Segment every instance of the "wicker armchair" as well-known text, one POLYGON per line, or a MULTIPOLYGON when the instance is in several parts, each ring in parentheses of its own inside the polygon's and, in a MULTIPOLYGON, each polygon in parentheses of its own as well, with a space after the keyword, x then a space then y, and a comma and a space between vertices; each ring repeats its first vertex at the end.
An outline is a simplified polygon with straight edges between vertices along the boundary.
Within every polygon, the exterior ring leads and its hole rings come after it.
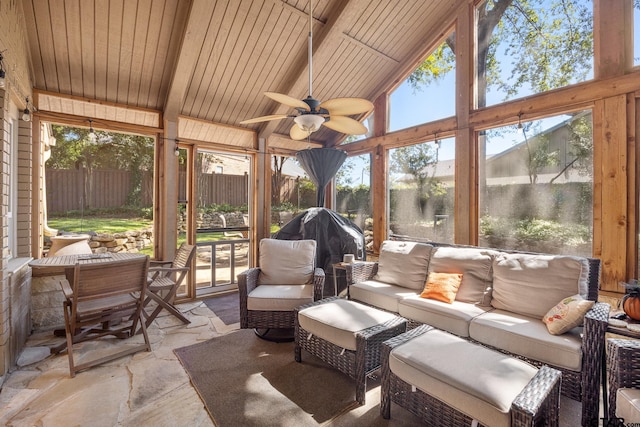
POLYGON ((631 402, 640 399, 640 341, 633 339, 623 339, 611 338, 607 340, 607 354, 609 397, 609 419, 612 420, 619 418, 624 418, 625 425, 629 425, 640 421, 640 414, 631 402), (618 390, 621 390, 621 396, 618 396, 618 390))
MULTIPOLYGON (((609 304, 596 302, 592 309, 585 315, 582 342, 582 369, 579 373, 556 366, 549 366, 562 372, 561 394, 582 403, 582 423, 586 424, 599 417, 600 392, 602 361, 605 343, 605 334, 608 327, 609 304)), ((356 262, 346 267, 347 286, 371 279, 376 275, 378 268, 378 262, 356 262)), ((600 259, 589 258, 588 296, 589 300, 597 301, 600 282, 600 259)), ((529 359, 516 354, 511 354, 539 367, 543 365, 540 361, 529 359)), ((408 329, 417 327, 421 324, 413 319, 407 318, 408 329)), ((434 246, 469 247, 462 245, 441 244, 434 242, 426 242, 434 246)), ((515 251, 500 250, 504 252, 519 252, 515 251)))
POLYGON ((322 294, 325 278, 324 270, 315 266, 316 242, 312 240, 287 240, 263 239, 260 243, 260 267, 252 268, 239 274, 238 279, 240 314, 240 327, 244 329, 278 329, 295 328, 295 308, 303 304, 322 299, 322 294))

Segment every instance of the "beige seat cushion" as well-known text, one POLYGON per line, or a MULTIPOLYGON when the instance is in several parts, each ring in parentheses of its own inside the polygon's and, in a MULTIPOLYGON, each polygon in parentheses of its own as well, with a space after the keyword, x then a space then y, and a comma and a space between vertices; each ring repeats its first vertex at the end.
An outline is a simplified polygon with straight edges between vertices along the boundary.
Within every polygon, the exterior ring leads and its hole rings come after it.
POLYGON ((374 280, 368 280, 350 286, 349 292, 351 298, 379 308, 397 313, 399 312, 398 302, 404 298, 417 295, 416 290, 411 289, 374 280))
POLYGON ((399 309, 398 312, 400 316, 433 326, 439 329, 444 330, 459 336, 465 337, 469 337, 469 322, 474 318, 488 311, 493 310, 493 308, 457 301, 450 304, 435 300, 422 298, 418 296, 410 296, 399 301, 398 305, 399 309))
POLYGON ((616 399, 616 416, 624 419, 625 425, 629 425, 631 423, 640 423, 640 389, 621 388, 617 390, 616 399))
POLYGON ((394 285, 421 291, 424 287, 432 246, 425 244, 415 242, 393 241, 384 241, 381 246, 377 272, 373 279, 382 282, 394 285))
POLYGON ((470 337, 476 341, 536 360, 577 372, 581 372, 582 360, 582 349, 581 328, 576 328, 562 335, 553 335, 549 333, 546 326, 540 319, 516 314, 499 310, 494 310, 480 315, 472 320, 469 327, 470 337))
POLYGON ((315 268, 316 244, 315 240, 290 240, 262 239, 260 242, 259 257, 260 273, 258 280, 258 285, 298 285, 310 283, 312 280, 315 268))
POLYGON ((250 292, 247 298, 247 306, 248 310, 266 311, 292 311, 299 306, 313 301, 313 285, 264 285, 258 286, 250 292))
POLYGON ((463 277, 455 299, 458 301, 480 304, 490 306, 490 301, 492 282, 492 264, 494 258, 499 252, 485 249, 473 248, 461 248, 437 247, 432 250, 428 269, 429 273, 435 272, 440 273, 462 273, 463 277))
POLYGON ((356 351, 356 332, 366 329, 393 319, 396 315, 348 300, 338 299, 333 301, 303 309, 298 314, 298 321, 300 326, 307 331, 342 348, 356 351))
POLYGON ((493 269, 493 287, 491 305, 496 308, 541 319, 546 313, 560 301, 568 297, 579 294, 586 299, 588 295, 588 283, 589 267, 587 259, 578 257, 555 255, 523 254, 513 254, 501 253, 494 258, 493 269))
POLYGON ((511 419, 509 413, 512 402, 516 397, 537 373, 537 369, 529 364, 495 351, 470 343, 459 337, 433 329, 397 347, 391 352, 389 362, 390 370, 401 379, 487 426, 510 426, 511 419))

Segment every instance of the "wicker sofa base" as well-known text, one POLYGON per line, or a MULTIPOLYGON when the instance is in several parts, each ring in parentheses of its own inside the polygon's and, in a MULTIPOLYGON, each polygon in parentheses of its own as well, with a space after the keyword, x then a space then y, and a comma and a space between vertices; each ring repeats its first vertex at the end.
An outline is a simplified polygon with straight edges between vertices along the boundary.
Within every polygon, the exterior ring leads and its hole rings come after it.
MULTIPOLYGON (((381 405, 380 410, 383 418, 390 419, 391 403, 395 403, 417 416, 427 425, 440 426, 471 426, 474 419, 467 415, 407 383, 391 372, 389 365, 389 358, 392 350, 402 344, 434 328, 427 325, 423 325, 391 339, 385 342, 382 347, 381 371, 382 375, 381 405)), ((513 402, 510 411, 512 426, 557 426, 559 422, 559 411, 561 376, 560 371, 542 365, 535 376, 513 402)))
MULTIPOLYGON (((356 337, 356 351, 344 349, 307 331, 299 325, 296 316, 295 327, 295 361, 302 362, 302 350, 305 350, 356 381, 356 401, 361 405, 365 405, 366 385, 366 380, 369 375, 380 367, 380 351, 382 343, 386 340, 404 332, 406 328, 406 320, 398 316, 391 320, 357 332, 356 337)), ((298 307, 296 313, 312 306, 329 302, 339 297, 332 297, 298 307)))

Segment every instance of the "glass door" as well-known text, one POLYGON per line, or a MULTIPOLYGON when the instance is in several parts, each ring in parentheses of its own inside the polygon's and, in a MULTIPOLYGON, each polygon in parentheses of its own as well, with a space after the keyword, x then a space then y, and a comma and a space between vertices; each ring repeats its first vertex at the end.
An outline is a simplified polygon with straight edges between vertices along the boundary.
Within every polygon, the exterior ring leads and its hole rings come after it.
POLYGON ((194 186, 194 220, 189 228, 197 247, 195 286, 196 295, 200 296, 208 294, 237 288, 237 275, 248 268, 250 257, 250 244, 249 195, 252 194, 251 157, 246 155, 219 152, 198 148, 195 152, 193 172, 190 177, 194 186))

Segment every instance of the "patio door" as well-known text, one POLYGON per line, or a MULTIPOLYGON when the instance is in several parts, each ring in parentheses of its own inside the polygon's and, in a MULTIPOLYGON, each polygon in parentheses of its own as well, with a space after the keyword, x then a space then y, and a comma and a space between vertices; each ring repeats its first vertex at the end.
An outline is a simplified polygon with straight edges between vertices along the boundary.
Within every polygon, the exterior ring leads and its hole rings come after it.
POLYGON ((186 160, 180 163, 178 245, 183 241, 195 242, 197 249, 195 261, 195 274, 190 283, 190 288, 183 297, 200 297, 219 292, 237 289, 237 275, 248 268, 251 257, 250 231, 250 196, 253 192, 252 163, 252 156, 190 147, 181 151, 180 158, 186 160))

